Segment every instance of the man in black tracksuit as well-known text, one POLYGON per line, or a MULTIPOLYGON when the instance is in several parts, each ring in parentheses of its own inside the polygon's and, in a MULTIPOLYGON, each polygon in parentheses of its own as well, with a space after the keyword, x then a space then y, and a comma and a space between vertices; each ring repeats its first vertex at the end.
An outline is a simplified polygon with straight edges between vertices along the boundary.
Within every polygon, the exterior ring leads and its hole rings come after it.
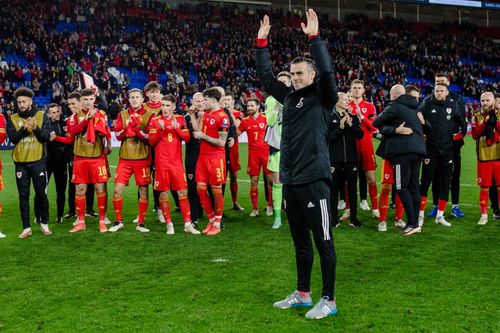
POLYGON ((67 181, 67 163, 69 162, 68 145, 56 140, 57 137, 66 137, 66 123, 61 119, 62 113, 58 104, 53 103, 48 106, 47 113, 50 120, 51 129, 50 136, 50 140, 47 144, 47 160, 46 165, 49 182, 52 175, 54 175, 56 191, 57 214, 56 223, 62 223, 65 203, 65 196, 67 181))
POLYGON ((356 146, 356 139, 361 139, 364 133, 360 126, 360 121, 358 117, 347 112, 348 108, 348 98, 346 93, 338 93, 339 99, 336 105, 336 109, 332 116, 332 121, 330 122, 329 139, 330 162, 333 182, 332 184, 330 204, 332 217, 332 226, 339 226, 338 211, 338 199, 339 191, 345 191, 345 182, 347 182, 348 194, 351 209, 350 212, 350 225, 354 227, 360 227, 361 225, 357 218, 357 193, 356 188, 358 169, 357 165, 358 161, 356 146))
POLYGON ((420 167, 421 159, 426 153, 426 149, 424 141, 424 134, 422 125, 423 121, 417 114, 418 101, 414 96, 407 95, 404 87, 398 84, 391 88, 390 95, 392 103, 384 109, 382 113, 373 121, 373 126, 378 128, 387 127, 392 127, 394 134, 384 130, 383 147, 377 150, 377 154, 392 162, 394 169, 396 190, 403 204, 407 218, 407 224, 400 234, 407 235, 422 231, 418 224, 418 215, 420 196, 418 179, 420 172, 420 167), (400 134, 401 125, 407 128, 407 132, 400 134))
MULTIPOLYGON (((461 168, 461 149, 464 144, 463 137, 462 139, 454 141, 453 154, 453 166, 454 164, 451 180, 451 184, 450 188, 452 203, 452 215, 456 217, 463 217, 464 215, 459 207, 460 182, 461 168)), ((438 169, 432 183, 432 187, 434 210, 428 215, 431 217, 435 217, 438 209, 439 187, 441 174, 438 169)), ((456 111, 465 119, 465 102, 462 96, 453 92, 451 90, 447 99, 451 103, 455 103, 456 111)), ((447 75, 443 73, 439 73, 435 75, 435 84, 444 84, 448 86, 450 85, 447 75)), ((461 130, 457 124, 454 131, 456 133, 461 130)), ((432 99, 432 96, 427 97, 432 99)))
POLYGON ((295 248, 298 281, 296 291, 281 301, 275 303, 273 307, 282 308, 313 305, 310 295, 310 278, 314 256, 314 252, 310 236, 311 231, 320 257, 323 283, 322 297, 315 307, 306 314, 306 318, 321 318, 337 313, 334 292, 336 258, 330 224, 330 191, 331 179, 328 142, 328 132, 332 111, 338 99, 337 90, 332 63, 325 45, 319 36, 317 15, 310 8, 307 14, 307 25, 302 25, 303 32, 309 37, 311 59, 299 57, 293 60, 291 64, 292 88, 277 80, 272 71, 272 65, 267 47, 267 38, 270 29, 269 18, 266 14, 261 24, 257 38, 256 61, 257 73, 264 87, 279 103, 283 104, 283 113, 280 170, 280 180, 284 187, 284 195, 287 205, 287 215, 290 229, 295 248))
POLYGON ((448 86, 441 84, 437 84, 434 89, 433 96, 420 105, 419 110, 430 125, 430 132, 426 133, 427 137, 426 143, 427 149, 427 154, 422 169, 422 175, 420 188, 421 196, 421 201, 419 215, 419 224, 423 225, 424 213, 428 190, 434 177, 436 170, 440 170, 441 174, 440 181, 440 188, 438 204, 438 210, 436 216, 436 223, 446 226, 452 225, 444 219, 444 213, 448 200, 451 179, 454 165, 453 160, 453 155, 455 142, 462 140, 468 130, 464 119, 462 113, 457 110, 456 103, 452 102, 447 98, 449 94, 448 86))
POLYGON ((7 126, 7 131, 9 139, 15 146, 12 154, 15 166, 16 175, 16 179, 19 195, 19 203, 23 227, 23 231, 18 238, 26 238, 32 235, 30 223, 30 209, 29 205, 31 181, 33 181, 37 203, 35 207, 35 216, 39 217, 40 224, 42 233, 47 236, 52 234, 48 227, 48 201, 46 192, 47 188, 46 155, 46 149, 45 145, 50 136, 50 123, 44 112, 38 110, 33 104, 33 98, 34 94, 29 88, 21 87, 16 90, 14 94, 18 108, 18 112, 14 114, 8 119, 7 126))

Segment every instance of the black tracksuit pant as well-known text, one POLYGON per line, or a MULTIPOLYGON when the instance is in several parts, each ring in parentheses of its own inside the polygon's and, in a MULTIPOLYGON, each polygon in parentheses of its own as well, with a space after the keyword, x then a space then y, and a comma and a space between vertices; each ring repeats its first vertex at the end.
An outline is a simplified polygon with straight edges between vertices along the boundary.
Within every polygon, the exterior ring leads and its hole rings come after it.
POLYGON ((489 190, 489 196, 492 210, 495 212, 499 210, 498 199, 498 191, 497 186, 494 179, 492 181, 492 185, 489 190))
POLYGON ((195 174, 197 158, 189 158, 186 155, 185 164, 187 178, 188 194, 188 200, 190 204, 191 213, 191 217, 192 221, 198 221, 202 216, 203 211, 197 191, 197 188, 195 178, 195 174))
POLYGON ((313 239, 320 257, 323 285, 322 295, 333 299, 334 295, 335 276, 336 266, 336 257, 332 234, 329 221, 330 209, 330 184, 325 180, 318 180, 310 183, 298 185, 283 185, 284 195, 287 205, 286 213, 295 249, 296 256, 297 278, 297 290, 306 292, 310 292, 310 280, 314 256, 314 251, 310 235, 312 230, 313 239))
POLYGON ((39 218, 40 223, 47 224, 49 216, 48 207, 48 201, 46 192, 47 188, 47 172, 45 162, 44 160, 34 163, 15 163, 16 178, 16 182, 19 194, 19 204, 23 228, 30 228, 30 205, 29 205, 31 181, 33 181, 33 184, 35 192, 35 199, 37 203, 35 206, 35 216, 39 218))
POLYGON ((448 201, 450 187, 450 183, 452 175, 453 169, 453 154, 441 154, 439 155, 430 156, 424 158, 424 162, 422 166, 422 174, 420 186, 420 193, 425 196, 427 196, 429 188, 437 170, 439 170, 440 175, 439 180, 439 199, 443 200, 448 201))
POLYGON ((402 154, 400 155, 396 155, 392 160, 394 166, 395 182, 395 186, 404 208, 407 218, 407 226, 418 227, 418 218, 420 202, 419 177, 420 172, 421 156, 414 154, 402 154))
POLYGON ((357 186, 358 169, 357 162, 348 162, 344 163, 332 163, 332 177, 333 181, 330 200, 330 204, 332 217, 332 225, 335 226, 338 222, 338 208, 339 190, 342 194, 345 189, 345 185, 347 181, 348 196, 350 205, 350 217, 353 221, 357 219, 357 191, 356 184, 357 186))
MULTIPOLYGON (((461 167, 461 149, 455 149, 453 153, 453 170, 452 172, 450 189, 451 193, 452 204, 459 204, 460 185, 461 167)), ((437 207, 439 198, 440 188, 440 179, 442 174, 440 169, 437 169, 432 183, 433 203, 437 207)))
POLYGON ((52 175, 54 176, 56 191, 57 217, 62 217, 64 213, 65 199, 65 195, 67 183, 67 164, 63 161, 52 160, 48 160, 46 164, 48 178, 49 182, 52 175))

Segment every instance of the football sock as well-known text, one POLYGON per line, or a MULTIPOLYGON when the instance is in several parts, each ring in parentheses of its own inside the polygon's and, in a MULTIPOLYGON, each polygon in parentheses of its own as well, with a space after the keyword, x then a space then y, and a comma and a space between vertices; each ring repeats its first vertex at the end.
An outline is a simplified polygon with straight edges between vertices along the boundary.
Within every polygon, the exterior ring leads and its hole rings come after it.
POLYGON ((369 193, 372 205, 372 210, 374 210, 378 209, 377 194, 377 189, 376 182, 369 182, 368 185, 369 193))
POLYGON ((268 200, 267 204, 269 207, 273 207, 273 190, 272 183, 269 182, 267 188, 268 196, 268 200))
POLYGON ((446 208, 447 202, 446 200, 439 199, 438 202, 438 211, 436 217, 436 219, 442 218, 444 216, 444 212, 446 208))
POLYGON ((389 184, 382 184, 381 193, 380 191, 379 207, 380 215, 379 220, 380 222, 385 221, 386 221, 388 208, 388 203, 389 197, 391 190, 391 186, 386 186, 389 184))
POLYGON ((230 188, 232 200, 233 203, 237 203, 238 193, 238 184, 236 179, 231 179, 230 184, 230 188))
POLYGON ((397 221, 402 219, 403 218, 404 208, 400 198, 399 195, 396 194, 395 203, 395 217, 397 221))
POLYGON ((160 195, 159 202, 159 207, 164 218, 167 224, 171 224, 170 207, 168 196, 165 196, 165 198, 162 198, 160 195))
POLYGON ((257 185, 251 185, 250 190, 250 194, 252 205, 254 210, 257 210, 258 208, 258 189, 257 185))
POLYGON ((138 224, 143 224, 145 219, 145 215, 147 210, 149 201, 148 198, 142 198, 142 196, 139 200, 138 205, 138 224))
POLYGON ((272 187, 272 196, 273 200, 274 214, 276 218, 281 218, 282 195, 282 189, 283 185, 281 184, 273 184, 272 187))
POLYGON ((427 201, 427 196, 421 196, 420 207, 420 212, 425 211, 425 209, 427 201))
POLYGON ((482 214, 487 214, 488 206, 488 202, 489 188, 485 187, 481 187, 480 192, 480 209, 482 214))
POLYGON ((206 214, 207 214, 209 219, 212 219, 214 215, 214 211, 212 203, 208 195, 207 191, 207 187, 204 183, 204 185, 197 185, 197 192, 200 199, 200 202, 206 214))
POLYGON ((106 192, 99 192, 101 193, 96 193, 97 199, 98 211, 99 217, 99 221, 103 221, 105 220, 106 210, 106 206, 107 196, 106 192))
POLYGON ((116 198, 114 196, 112 200, 115 213, 115 220, 119 222, 122 222, 123 220, 122 214, 123 200, 121 195, 120 197, 116 198))
POLYGON ((187 195, 179 195, 178 198, 179 198, 179 202, 180 210, 184 220, 184 223, 190 223, 191 221, 191 216, 190 207, 187 195))
POLYGON ((220 222, 223 213, 224 207, 224 197, 222 193, 222 188, 218 187, 212 187, 212 191, 214 198, 214 204, 215 208, 214 211, 216 222, 220 222))
POLYGON ((78 218, 78 221, 84 221, 85 217, 86 201, 86 196, 84 195, 75 195, 75 206, 78 218))

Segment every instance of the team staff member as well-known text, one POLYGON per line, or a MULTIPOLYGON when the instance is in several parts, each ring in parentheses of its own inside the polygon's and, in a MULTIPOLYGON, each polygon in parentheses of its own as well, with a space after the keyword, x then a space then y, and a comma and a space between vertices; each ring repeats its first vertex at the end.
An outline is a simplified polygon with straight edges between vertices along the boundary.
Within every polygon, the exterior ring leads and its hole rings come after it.
MULTIPOLYGON (((453 169, 451 179, 450 187, 452 203, 452 208, 451 212, 454 217, 464 217, 464 213, 460 210, 459 205, 460 184, 461 166, 461 149, 465 143, 463 139, 454 141, 453 154, 453 169)), ((441 174, 439 169, 433 180, 432 187, 434 209, 429 213, 428 217, 435 217, 438 209, 439 187, 441 174)), ((457 112, 465 119, 465 102, 462 96, 451 91, 446 99, 451 103, 454 103, 457 112)), ((437 73, 435 76, 435 84, 444 84, 449 87, 450 86, 450 82, 446 74, 442 73, 437 73)), ((458 125, 454 131, 459 132, 458 125)), ((431 96, 427 97, 431 99, 431 96)))
POLYGON ((379 116, 373 121, 373 125, 378 128, 385 126, 394 127, 395 131, 394 135, 386 135, 384 150, 381 155, 392 162, 395 171, 394 175, 396 186, 396 190, 403 204, 406 214, 408 220, 405 227, 401 231, 401 235, 410 235, 421 231, 417 218, 418 214, 420 195, 418 180, 420 169, 421 157, 426 155, 426 149, 424 141, 424 134, 422 126, 425 122, 423 118, 417 114, 417 109, 418 103, 416 98, 406 94, 405 88, 402 85, 398 84, 391 88, 390 92, 391 104, 387 106, 379 116), (401 126, 410 130, 406 132, 400 132, 401 126))
MULTIPOLYGON (((260 113, 260 103, 258 99, 250 98, 247 102, 247 112, 248 116, 243 119, 238 127, 238 135, 246 131, 248 138, 248 163, 247 172, 250 177, 250 196, 253 209, 249 216, 254 217, 259 216, 258 203, 258 182, 260 173, 262 168, 268 180, 268 193, 272 192, 272 185, 270 177, 271 172, 267 168, 269 153, 269 146, 265 141, 265 136, 267 123, 266 116, 260 113)), ((270 193, 266 209, 272 213, 272 193, 270 193)))
POLYGON ((108 230, 111 232, 115 232, 123 228, 123 219, 122 215, 123 201, 122 196, 125 186, 128 186, 129 180, 133 174, 140 195, 138 206, 138 223, 136 230, 140 232, 149 232, 149 229, 145 228, 144 224, 145 216, 149 203, 148 194, 148 186, 151 182, 151 176, 150 172, 151 164, 151 151, 148 141, 149 122, 154 115, 153 112, 146 110, 143 105, 143 94, 141 90, 132 88, 129 92, 129 96, 130 108, 119 113, 115 127, 116 137, 121 143, 119 154, 119 160, 114 179, 115 181, 113 203, 116 219, 115 225, 108 230))
MULTIPOLYGON (((499 198, 496 184, 493 178, 492 182, 492 186, 490 188, 489 192, 489 196, 491 204, 491 208, 493 211, 493 218, 498 220, 499 218, 500 220, 500 211, 498 202, 498 198, 499 198)), ((500 112, 500 95, 496 94, 495 95, 495 108, 496 112, 500 112)))
POLYGON ((49 182, 52 174, 54 174, 56 193, 57 214, 56 223, 62 223, 65 203, 65 195, 67 183, 67 165, 69 161, 68 146, 61 142, 56 140, 56 137, 66 137, 66 124, 61 118, 62 113, 59 105, 53 103, 48 106, 47 113, 50 120, 51 129, 50 136, 50 140, 47 144, 47 160, 46 165, 49 182))
POLYGON ((209 221, 206 227, 202 232, 210 236, 218 234, 221 229, 221 222, 224 205, 224 198, 222 194, 222 185, 225 181, 226 172, 225 149, 230 124, 227 114, 220 108, 221 92, 217 87, 207 88, 203 93, 206 107, 206 111, 202 117, 199 130, 193 132, 194 138, 201 139, 200 154, 196 166, 196 175, 197 191, 204 210, 208 217, 209 221), (213 205, 208 194, 207 184, 211 186, 214 199, 213 205))
POLYGON ((16 174, 16 182, 19 194, 19 203, 23 228, 19 238, 26 238, 31 236, 32 232, 30 222, 29 193, 32 180, 35 191, 35 197, 38 202, 35 206, 35 216, 40 218, 40 224, 42 233, 47 236, 52 234, 48 226, 48 204, 47 193, 46 148, 45 144, 49 141, 50 135, 50 122, 43 112, 38 110, 33 104, 33 91, 24 87, 20 87, 14 92, 14 96, 17 102, 18 108, 18 113, 13 114, 10 118, 7 124, 7 130, 10 141, 15 145, 12 155, 14 161, 16 174))
POLYGON ((488 193, 494 179, 497 186, 497 193, 500 194, 500 165, 500 112, 495 109, 495 99, 492 92, 486 92, 481 95, 481 109, 473 115, 472 136, 476 141, 477 165, 477 182, 480 187, 480 203, 481 217, 477 224, 484 225, 488 223, 488 216, 487 212, 488 206, 488 193))
POLYGON ((358 116, 349 113, 347 94, 341 92, 337 94, 339 98, 332 116, 332 120, 330 124, 329 141, 329 146, 331 170, 333 182, 332 186, 330 203, 332 219, 332 226, 339 226, 338 209, 338 197, 339 191, 344 191, 346 182, 350 206, 350 225, 354 227, 361 227, 361 223, 357 218, 357 194, 356 187, 358 175, 358 156, 356 150, 356 140, 360 140, 364 134, 358 116))
POLYGON ((450 227, 452 225, 444 219, 444 212, 448 201, 450 182, 453 169, 453 150, 456 141, 462 140, 468 130, 464 119, 461 113, 457 111, 455 103, 446 98, 449 94, 448 86, 441 84, 437 84, 434 89, 433 96, 425 101, 418 109, 422 114, 425 120, 429 122, 430 126, 430 131, 427 135, 426 143, 427 149, 427 154, 422 169, 422 175, 420 188, 421 198, 419 217, 419 224, 422 225, 424 220, 424 212, 427 201, 427 194, 431 183, 437 169, 441 171, 439 200, 435 223, 450 227), (460 130, 456 133, 457 128, 460 130))
POLYGON ((379 215, 377 195, 376 177, 375 173, 377 168, 375 157, 372 138, 373 138, 373 133, 377 129, 371 124, 376 115, 374 104, 368 102, 363 99, 363 95, 365 91, 365 86, 363 80, 352 80, 350 91, 352 94, 352 100, 349 104, 353 113, 360 115, 361 123, 361 127, 364 133, 363 137, 357 141, 357 146, 359 166, 363 172, 360 172, 360 194, 361 200, 360 207, 364 210, 370 210, 366 200, 366 182, 368 185, 368 191, 372 205, 372 215, 378 219, 379 215), (362 178, 364 172, 365 179, 362 178))
MULTIPOLYGON (((280 182, 279 177, 280 151, 281 135, 282 131, 283 105, 276 100, 273 96, 268 96, 265 101, 266 109, 266 118, 268 127, 268 131, 266 135, 266 141, 269 146, 269 161, 267 167, 271 173, 270 177, 272 182, 272 195, 274 215, 274 222, 272 228, 276 229, 280 228, 282 224, 281 220, 282 202, 283 202, 282 191, 283 186, 280 182)), ((282 82, 289 88, 291 85, 291 76, 289 72, 284 71, 277 74, 277 79, 282 82)))
MULTIPOLYGON (((104 113, 94 107, 96 96, 92 90, 86 88, 81 91, 81 103, 75 105, 76 111, 67 121, 67 129, 71 136, 75 138, 74 145, 74 164, 73 169, 72 182, 76 184, 75 204, 78 217, 74 227, 69 231, 72 233, 78 232, 86 229, 85 218, 85 210, 86 200, 85 195, 88 184, 93 184, 96 192, 98 206, 99 220, 99 231, 102 233, 107 231, 105 219, 107 197, 106 199, 105 185, 109 177, 106 159, 105 140, 110 140, 111 135, 104 113)), ((77 99, 80 102, 75 95, 70 94, 69 98, 77 99)))
MULTIPOLYGON (((1 112, 0 115, 0 144, 2 144, 5 140, 7 136, 6 129, 6 122, 5 118, 1 112)), ((3 191, 4 183, 3 184, 2 166, 1 159, 0 162, 0 191, 3 191)), ((5 238, 6 236, 1 231, 0 234, 0 238, 5 238)), ((1 201, 0 204, 0 217, 3 209, 1 201)))
POLYGON ((283 300, 273 305, 278 308, 313 305, 310 293, 310 281, 314 252, 310 237, 311 230, 320 256, 323 282, 322 299, 306 314, 306 318, 321 318, 337 313, 334 291, 336 259, 329 219, 331 174, 327 138, 332 109, 338 100, 337 91, 332 64, 325 45, 319 36, 317 14, 311 8, 306 13, 307 25, 302 24, 302 29, 310 41, 312 59, 299 57, 292 61, 290 71, 292 78, 292 87, 288 87, 276 79, 272 72, 272 65, 267 47, 270 26, 268 15, 264 16, 257 37, 256 63, 257 73, 266 90, 283 105, 283 120, 280 168, 280 179, 284 186, 284 194, 287 205, 287 216, 295 248, 298 278, 297 290, 283 300))
POLYGON ((154 147, 156 159, 155 160, 155 173, 154 186, 157 191, 160 191, 160 208, 166 222, 167 234, 171 235, 175 233, 170 213, 170 207, 168 199, 168 193, 172 190, 177 191, 179 200, 179 205, 184 221, 184 232, 191 234, 200 234, 200 232, 194 228, 191 222, 191 216, 187 192, 187 187, 186 176, 182 160, 182 141, 189 141, 190 135, 185 123, 184 117, 174 114, 176 106, 176 99, 172 95, 168 95, 162 98, 162 114, 153 118, 151 122, 148 141, 150 145, 154 147))

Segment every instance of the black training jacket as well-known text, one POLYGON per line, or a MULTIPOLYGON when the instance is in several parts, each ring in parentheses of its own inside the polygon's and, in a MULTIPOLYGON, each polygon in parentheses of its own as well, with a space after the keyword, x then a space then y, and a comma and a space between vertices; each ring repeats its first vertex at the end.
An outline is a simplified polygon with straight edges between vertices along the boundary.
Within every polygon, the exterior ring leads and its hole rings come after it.
POLYGON ((360 126, 359 118, 355 115, 349 114, 352 120, 352 126, 349 126, 346 122, 343 129, 340 128, 340 123, 343 117, 338 112, 332 112, 332 120, 330 124, 329 137, 330 164, 339 163, 354 162, 358 161, 356 145, 356 139, 360 139, 363 137, 364 133, 360 126))
POLYGON ((304 88, 296 90, 277 80, 272 71, 272 65, 267 47, 256 49, 256 61, 257 73, 266 90, 283 105, 282 137, 280 148, 281 155, 280 164, 280 181, 286 185, 296 185, 309 183, 322 179, 331 180, 328 141, 328 134, 331 112, 338 99, 337 90, 332 64, 324 43, 318 35, 310 41, 311 55, 316 64, 318 71, 315 82, 304 88))

